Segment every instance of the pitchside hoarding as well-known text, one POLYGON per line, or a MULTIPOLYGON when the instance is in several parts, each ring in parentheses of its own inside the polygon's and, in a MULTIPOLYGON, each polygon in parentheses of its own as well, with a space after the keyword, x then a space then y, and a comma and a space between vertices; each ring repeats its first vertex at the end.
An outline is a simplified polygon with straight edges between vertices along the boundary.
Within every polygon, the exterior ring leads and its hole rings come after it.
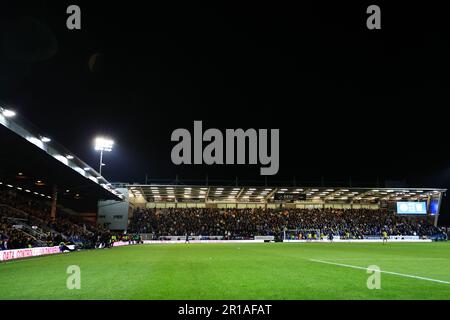
POLYGON ((41 247, 21 249, 9 250, 0 251, 0 261, 5 261, 18 259, 38 256, 45 255, 60 253, 60 250, 58 246, 53 246, 55 247, 41 247))

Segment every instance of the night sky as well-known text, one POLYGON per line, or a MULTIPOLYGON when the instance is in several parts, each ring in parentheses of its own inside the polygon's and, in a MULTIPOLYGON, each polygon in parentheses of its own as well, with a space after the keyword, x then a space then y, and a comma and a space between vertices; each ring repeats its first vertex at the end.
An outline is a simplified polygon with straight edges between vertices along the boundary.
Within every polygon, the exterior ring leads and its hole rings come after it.
POLYGON ((293 6, 259 3, 247 7, 240 4, 219 5, 214 3, 199 5, 171 3, 164 8, 149 1, 105 2, 99 1, 13 1, 0 2, 0 101, 26 118, 96 168, 99 156, 92 148, 93 137, 106 134, 116 140, 116 147, 105 159, 104 175, 111 181, 144 182, 146 173, 152 179, 202 179, 222 179, 261 180, 259 165, 223 166, 176 166, 171 163, 170 152, 175 143, 170 141, 171 132, 178 128, 192 129, 194 120, 202 120, 204 128, 276 128, 280 129, 280 171, 268 180, 305 181, 349 181, 372 187, 377 181, 394 180, 422 186, 447 187, 449 178, 448 121, 447 115, 450 62, 449 37, 444 9, 431 5, 419 7, 382 5, 382 30, 367 30, 366 25, 366 4, 332 4, 302 1, 300 6, 293 6), (69 4, 79 4, 82 11, 82 30, 73 31, 66 29, 66 9, 69 4))

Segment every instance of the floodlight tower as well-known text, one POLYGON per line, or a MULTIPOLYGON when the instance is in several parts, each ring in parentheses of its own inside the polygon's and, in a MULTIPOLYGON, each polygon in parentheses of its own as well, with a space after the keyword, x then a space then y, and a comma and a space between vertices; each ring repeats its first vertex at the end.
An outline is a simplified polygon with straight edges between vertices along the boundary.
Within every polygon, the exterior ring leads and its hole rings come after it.
POLYGON ((95 140, 95 150, 100 151, 100 156, 99 173, 101 177, 102 175, 102 168, 105 164, 103 162, 103 152, 111 152, 114 144, 114 141, 106 138, 101 137, 97 137, 95 140))

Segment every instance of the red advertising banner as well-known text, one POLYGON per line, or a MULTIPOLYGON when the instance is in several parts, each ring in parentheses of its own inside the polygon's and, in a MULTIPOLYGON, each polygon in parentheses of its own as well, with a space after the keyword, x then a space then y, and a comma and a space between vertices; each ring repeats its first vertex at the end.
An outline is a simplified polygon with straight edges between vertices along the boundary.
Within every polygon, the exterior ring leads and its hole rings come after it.
POLYGON ((58 246, 53 246, 55 247, 41 247, 21 249, 0 251, 0 261, 5 261, 17 259, 37 256, 53 254, 60 253, 60 250, 58 246))

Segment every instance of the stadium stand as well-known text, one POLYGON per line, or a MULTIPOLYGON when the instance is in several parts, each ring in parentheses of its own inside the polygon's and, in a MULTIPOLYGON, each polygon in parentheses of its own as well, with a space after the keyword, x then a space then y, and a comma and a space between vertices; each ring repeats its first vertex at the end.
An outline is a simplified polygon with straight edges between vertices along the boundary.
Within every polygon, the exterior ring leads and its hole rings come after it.
MULTIPOLYGON (((256 236, 272 235, 279 236, 285 229, 319 229, 324 236, 331 234, 352 239, 362 239, 368 236, 380 236, 384 229, 390 235, 416 235, 422 237, 427 237, 444 233, 441 229, 429 224, 425 220, 420 218, 402 217, 386 210, 354 209, 254 209, 216 209, 194 208, 170 209, 136 209, 130 222, 129 232, 151 233, 154 239, 160 239, 166 236, 181 236, 188 234, 198 236, 222 236, 227 239, 235 239, 252 238, 256 236)), ((299 235, 303 238, 307 235, 299 235)))
POLYGON ((100 199, 120 201, 122 196, 115 189, 111 188, 109 182, 91 167, 48 135, 20 116, 6 117, 0 113, 0 145, 7 147, 8 152, 0 153, 1 168, 0 173, 0 250, 58 246, 62 243, 76 245, 81 248, 93 248, 101 242, 105 245, 109 232, 102 225, 98 226, 95 219, 97 203, 100 199), (90 221, 81 217, 91 216, 90 221))
POLYGON ((80 217, 70 215, 62 210, 59 210, 56 220, 53 222, 50 218, 50 204, 45 201, 39 200, 24 196, 12 190, 5 191, 1 190, 0 195, 0 238, 2 250, 57 245, 62 242, 66 242, 76 244, 80 247, 85 248, 94 247, 95 244, 105 230, 101 226, 97 226, 81 221, 80 217))
MULTIPOLYGON (((280 237, 285 230, 320 230, 321 237, 333 235, 351 239, 362 239, 372 236, 380 236, 384 230, 390 235, 416 235, 420 237, 446 236, 446 231, 429 224, 424 218, 399 216, 392 212, 384 209, 336 209, 332 208, 310 209, 274 209, 252 208, 243 209, 193 208, 135 209, 129 223, 128 234, 110 233, 104 226, 91 224, 60 209, 54 222, 50 218, 50 205, 48 201, 26 196, 14 190, 2 190, 0 192, 0 248, 3 250, 57 245, 61 242, 72 243, 82 248, 94 248, 100 244, 107 245, 111 239, 126 241, 140 241, 139 237, 127 235, 149 234, 153 240, 160 240, 170 236, 183 237, 187 234, 194 236, 215 237, 232 240, 241 239, 252 239, 256 236, 270 236, 280 237)), ((306 239, 307 235, 301 231, 291 236, 300 239, 306 239)))
POLYGON ((320 236, 332 234, 343 238, 358 239, 372 236, 379 237, 384 230, 390 235, 404 235, 429 238, 442 236, 442 230, 437 227, 441 200, 447 189, 425 188, 395 188, 339 187, 327 188, 323 186, 275 186, 228 183, 221 185, 212 185, 200 183, 189 184, 176 179, 175 183, 163 184, 144 184, 112 183, 74 154, 21 117, 8 118, 2 117, 0 123, 0 144, 7 145, 10 152, 0 154, 2 169, 0 176, 0 249, 8 249, 57 246, 61 243, 70 243, 82 248, 109 247, 112 242, 141 243, 141 238, 159 240, 169 237, 183 238, 187 235, 234 240, 245 240, 260 236, 286 237, 286 230, 294 233, 288 235, 303 239, 305 230, 320 230, 320 236), (404 203, 416 203, 424 209, 420 216, 404 216, 395 214, 396 205, 404 203), (89 221, 81 217, 90 217, 89 221))

